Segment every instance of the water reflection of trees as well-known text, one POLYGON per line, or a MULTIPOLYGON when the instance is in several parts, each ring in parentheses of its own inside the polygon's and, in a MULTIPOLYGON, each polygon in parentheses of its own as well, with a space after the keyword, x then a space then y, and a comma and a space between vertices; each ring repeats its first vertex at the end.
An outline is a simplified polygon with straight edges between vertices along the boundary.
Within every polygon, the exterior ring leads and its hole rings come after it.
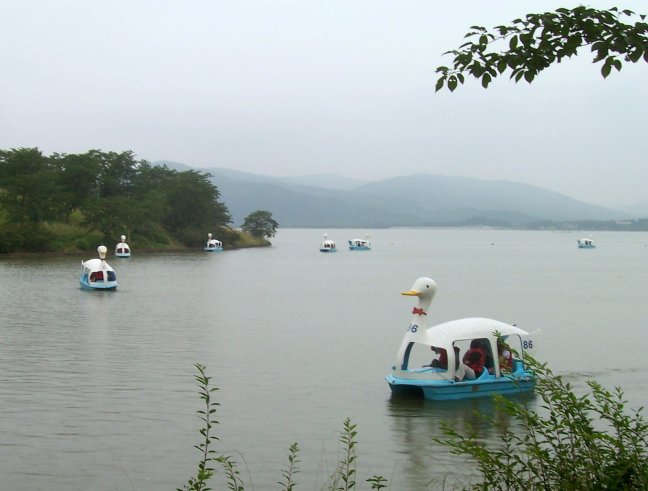
MULTIPOLYGON (((473 432, 486 445, 499 445, 499 426, 508 428, 516 424, 504 410, 490 397, 457 401, 432 401, 417 397, 392 397, 388 402, 388 413, 391 423, 391 430, 400 461, 405 463, 399 473, 404 481, 403 485, 408 489, 452 489, 467 484, 478 476, 473 464, 466 461, 464 457, 451 454, 449 448, 435 442, 433 438, 443 436, 442 423, 452 425, 461 433, 473 432)), ((534 399, 532 395, 526 395, 520 400, 533 405, 534 399)))

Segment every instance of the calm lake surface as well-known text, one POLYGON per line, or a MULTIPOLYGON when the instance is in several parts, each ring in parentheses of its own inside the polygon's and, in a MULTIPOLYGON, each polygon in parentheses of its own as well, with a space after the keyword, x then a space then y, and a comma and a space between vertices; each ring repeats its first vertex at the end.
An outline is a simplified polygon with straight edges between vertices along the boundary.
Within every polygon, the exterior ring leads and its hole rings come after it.
MULTIPOLYGON (((392 400, 385 377, 394 362, 414 301, 401 295, 420 275, 434 278, 439 288, 429 313, 434 322, 473 316, 492 317, 530 330, 541 329, 536 356, 583 390, 592 377, 607 387, 622 386, 632 408, 647 405, 648 233, 595 233, 595 250, 578 250, 576 239, 590 234, 527 231, 411 229, 372 230, 281 230, 269 248, 222 252, 149 255, 138 253, 135 239, 130 259, 109 258, 121 284, 116 292, 90 292, 79 289, 80 260, 93 256, 0 258, 0 488, 16 490, 171 490, 181 486, 197 471, 200 422, 195 412, 203 407, 194 380, 194 363, 206 364, 219 404, 216 448, 236 459, 247 490, 278 489, 290 443, 300 443, 298 489, 323 489, 340 456, 338 442, 345 417, 358 425, 358 489, 370 489, 363 480, 376 474, 386 477, 394 490, 439 489, 446 474, 465 475, 467 466, 431 440, 444 420, 460 425, 475 419, 474 410, 497 415, 491 402, 436 403, 417 400, 392 400), (348 251, 346 239, 362 238, 371 232, 373 251, 348 251), (318 248, 324 232, 339 245, 336 254, 321 254, 318 248)), ((484 439, 497 440, 492 429, 484 427, 484 439)), ((218 476, 211 487, 221 487, 218 476)))

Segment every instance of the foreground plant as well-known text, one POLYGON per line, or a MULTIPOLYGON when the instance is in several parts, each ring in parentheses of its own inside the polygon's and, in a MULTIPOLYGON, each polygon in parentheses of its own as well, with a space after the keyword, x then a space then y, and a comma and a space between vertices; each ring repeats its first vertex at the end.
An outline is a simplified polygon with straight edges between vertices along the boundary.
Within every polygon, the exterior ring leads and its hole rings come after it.
MULTIPOLYGON (((211 448, 212 443, 219 438, 213 436, 211 430, 218 422, 214 417, 219 403, 212 401, 212 393, 219 389, 210 386, 211 377, 206 376, 206 366, 196 363, 195 367, 199 373, 195 377, 199 390, 199 394, 205 405, 204 409, 197 411, 202 424, 200 432, 203 438, 202 442, 194 447, 202 454, 196 475, 190 478, 181 490, 179 487, 176 491, 210 491, 207 482, 215 475, 214 463, 218 464, 224 471, 227 488, 231 491, 244 491, 244 484, 237 469, 237 465, 231 456, 220 454, 211 448)), ((356 427, 348 417, 344 422, 344 427, 340 441, 343 446, 343 456, 331 478, 333 484, 329 489, 342 490, 347 491, 355 487, 356 464, 356 427)), ((299 446, 295 441, 289 448, 287 468, 282 471, 283 481, 278 482, 284 491, 294 491, 296 485, 294 478, 298 471, 298 460, 299 446)), ((371 489, 381 489, 387 487, 387 480, 381 476, 374 476, 366 480, 371 484, 371 489)))
POLYGON ((299 448, 298 444, 295 441, 289 448, 288 461, 289 463, 287 469, 283 470, 282 474, 284 481, 277 482, 282 486, 283 491, 293 491, 295 485, 294 478, 298 471, 297 465, 299 462, 298 456, 299 448))
POLYGON ((488 490, 648 490, 648 427, 641 413, 642 409, 626 411, 626 401, 620 388, 608 391, 595 381, 587 381, 592 393, 579 396, 561 376, 554 375, 548 368, 529 357, 525 361, 537 376, 536 393, 542 401, 539 412, 532 410, 524 403, 497 396, 496 401, 500 408, 511 417, 512 424, 491 418, 485 418, 499 430, 500 445, 487 445, 479 440, 477 432, 471 429, 464 435, 448 425, 443 425, 444 437, 434 439, 451 448, 451 452, 474 460, 482 480, 471 489, 488 490))
POLYGON ((212 441, 219 439, 210 434, 212 427, 219 422, 212 418, 219 404, 211 400, 211 394, 219 389, 215 387, 211 388, 209 385, 210 378, 205 374, 206 366, 196 363, 195 367, 199 373, 195 377, 196 382, 199 387, 199 393, 201 398, 205 404, 205 410, 198 410, 199 417, 203 424, 200 433, 204 438, 202 442, 194 447, 201 453, 201 459, 198 465, 198 470, 196 476, 189 479, 187 484, 181 489, 195 491, 209 491, 206 483, 213 475, 215 471, 213 467, 210 467, 210 463, 216 461, 215 451, 210 448, 212 441))

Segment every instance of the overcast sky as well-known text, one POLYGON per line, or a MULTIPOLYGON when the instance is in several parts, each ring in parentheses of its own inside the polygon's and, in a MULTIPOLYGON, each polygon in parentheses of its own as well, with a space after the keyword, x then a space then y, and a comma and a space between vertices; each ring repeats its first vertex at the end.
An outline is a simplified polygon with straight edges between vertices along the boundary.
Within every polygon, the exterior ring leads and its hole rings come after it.
MULTIPOLYGON (((491 28, 529 13, 581 4, 577 2, 498 0, 249 0, 1 0, 0 5, 0 149, 37 146, 45 153, 82 153, 93 148, 108 151, 132 150, 139 159, 176 161, 197 167, 222 167, 260 174, 286 176, 329 173, 370 180, 419 173, 511 180, 541 186, 594 204, 617 205, 648 200, 648 63, 627 64, 604 81, 588 50, 542 73, 531 85, 499 78, 486 91, 473 79, 454 93, 435 93, 436 67, 452 60, 442 53, 458 47, 472 24, 491 28)), ((615 3, 595 1, 586 5, 603 8, 616 5, 648 13, 644 2, 615 3)))

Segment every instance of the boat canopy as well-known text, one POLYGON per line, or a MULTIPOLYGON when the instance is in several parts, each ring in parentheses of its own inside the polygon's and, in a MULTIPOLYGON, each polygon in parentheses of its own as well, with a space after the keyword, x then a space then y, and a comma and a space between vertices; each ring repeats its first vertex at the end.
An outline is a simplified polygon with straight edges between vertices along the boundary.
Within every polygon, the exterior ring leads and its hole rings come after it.
POLYGON ((493 338, 496 331, 503 337, 511 335, 518 335, 522 337, 529 335, 528 332, 515 326, 496 320, 485 318, 465 318, 442 323, 428 328, 417 336, 416 342, 429 345, 452 349, 453 342, 459 340, 465 340, 479 338, 493 338))
POLYGON ((106 270, 112 271, 112 268, 104 262, 102 267, 102 259, 93 258, 95 259, 90 259, 82 262, 83 267, 91 271, 95 271, 106 270))

